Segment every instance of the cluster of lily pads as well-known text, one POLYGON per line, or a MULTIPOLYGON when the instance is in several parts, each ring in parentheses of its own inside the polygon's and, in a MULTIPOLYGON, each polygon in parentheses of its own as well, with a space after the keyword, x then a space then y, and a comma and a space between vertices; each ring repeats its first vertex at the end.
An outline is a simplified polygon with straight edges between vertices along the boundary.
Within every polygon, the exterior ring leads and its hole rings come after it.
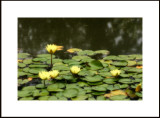
MULTIPOLYGON (((72 58, 68 59, 62 59, 56 58, 55 52, 48 49, 46 50, 51 54, 39 54, 34 58, 30 57, 30 54, 26 53, 18 53, 18 100, 142 100, 142 55, 137 54, 127 55, 109 55, 109 50, 97 50, 97 51, 77 49, 78 48, 67 49, 68 54, 72 55, 72 58), (46 73, 50 75, 46 76, 46 73), (98 55, 99 58, 95 57, 98 55)), ((63 49, 61 46, 57 46, 56 51, 63 49)))

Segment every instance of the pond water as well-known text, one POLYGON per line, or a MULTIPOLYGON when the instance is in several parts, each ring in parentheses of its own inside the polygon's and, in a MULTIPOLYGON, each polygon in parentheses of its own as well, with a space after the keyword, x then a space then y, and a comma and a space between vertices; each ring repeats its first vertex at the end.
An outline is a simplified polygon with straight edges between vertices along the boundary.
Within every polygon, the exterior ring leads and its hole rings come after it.
POLYGON ((55 44, 64 46, 64 51, 59 51, 58 54, 56 52, 56 56, 63 59, 68 58, 68 54, 63 52, 70 48, 78 48, 86 50, 108 50, 110 51, 110 55, 131 54, 142 54, 142 19, 140 18, 18 18, 18 46, 19 52, 29 53, 30 55, 34 57, 38 54, 47 53, 44 47, 48 44, 55 44))

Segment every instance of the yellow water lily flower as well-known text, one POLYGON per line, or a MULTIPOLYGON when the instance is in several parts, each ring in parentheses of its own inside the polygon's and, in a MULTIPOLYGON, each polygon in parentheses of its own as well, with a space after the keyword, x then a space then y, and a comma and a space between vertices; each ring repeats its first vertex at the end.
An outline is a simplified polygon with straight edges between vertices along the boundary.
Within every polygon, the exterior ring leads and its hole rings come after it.
POLYGON ((46 50, 51 54, 55 53, 58 48, 58 46, 54 44, 50 44, 46 46, 46 50))
POLYGON ((57 46, 57 50, 63 50, 64 47, 62 46, 57 46))
POLYGON ((49 79, 48 80, 50 79, 50 75, 49 72, 44 71, 40 71, 42 72, 39 72, 39 77, 43 80, 49 79))
POLYGON ((110 72, 112 76, 116 76, 120 75, 121 71, 117 69, 115 70, 110 71, 110 72))
POLYGON ((56 78, 58 76, 59 72, 58 70, 54 70, 49 72, 51 78, 56 78))
POLYGON ((73 74, 78 74, 80 72, 80 68, 77 66, 72 66, 70 69, 73 74))

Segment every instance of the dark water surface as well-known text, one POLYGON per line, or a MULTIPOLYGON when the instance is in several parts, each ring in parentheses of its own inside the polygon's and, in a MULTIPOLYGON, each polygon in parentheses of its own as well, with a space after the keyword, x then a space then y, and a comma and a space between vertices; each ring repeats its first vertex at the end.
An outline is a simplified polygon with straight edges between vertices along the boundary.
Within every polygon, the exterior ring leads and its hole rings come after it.
POLYGON ((49 44, 55 44, 64 46, 64 51, 58 52, 57 55, 60 58, 67 58, 68 53, 64 53, 67 49, 72 48, 79 48, 89 50, 108 50, 110 51, 110 55, 131 54, 142 54, 142 19, 140 18, 19 18, 18 21, 18 47, 20 50, 20 52, 30 53, 33 57, 39 54, 43 53, 47 53, 45 49, 46 45, 49 44))

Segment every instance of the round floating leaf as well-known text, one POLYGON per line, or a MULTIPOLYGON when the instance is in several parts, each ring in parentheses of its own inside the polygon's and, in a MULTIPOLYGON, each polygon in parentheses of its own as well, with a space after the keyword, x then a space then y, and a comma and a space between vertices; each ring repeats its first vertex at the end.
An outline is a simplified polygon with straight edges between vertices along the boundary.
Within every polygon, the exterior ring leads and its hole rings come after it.
POLYGON ((49 100, 47 99, 51 96, 42 96, 37 99, 39 100, 49 100))
POLYGON ((134 66, 138 63, 135 61, 128 61, 128 65, 126 66, 134 66))
POLYGON ((26 53, 18 53, 18 58, 26 58, 31 54, 26 53))
POLYGON ((101 81, 99 82, 88 82, 88 85, 100 85, 104 83, 101 81))
POLYGON ((66 84, 66 89, 73 88, 79 88, 77 84, 77 83, 73 84, 66 84))
POLYGON ((44 68, 49 66, 47 65, 41 65, 33 64, 28 66, 31 68, 44 68))
POLYGON ((125 91, 130 98, 134 98, 137 97, 134 91, 130 89, 126 89, 125 91))
POLYGON ((97 96, 96 100, 105 100, 107 99, 103 96, 97 96))
POLYGON ((88 76, 83 80, 90 82, 98 82, 103 80, 103 78, 101 76, 97 75, 95 76, 88 76))
POLYGON ((37 88, 34 86, 25 86, 27 87, 23 87, 22 90, 25 91, 33 91, 37 88))
POLYGON ((18 100, 33 100, 35 98, 31 97, 24 97, 20 99, 18 100))
POLYGON ((93 97, 89 97, 91 98, 88 98, 88 100, 97 100, 93 97))
POLYGON ((22 63, 27 64, 31 64, 32 63, 32 59, 26 59, 22 61, 24 62, 22 63))
POLYGON ((126 71, 126 72, 131 73, 142 73, 142 69, 135 68, 131 68, 127 70, 126 71))
POLYGON ((107 56, 102 59, 106 60, 113 60, 117 58, 117 56, 115 56, 109 55, 111 56, 107 56))
POLYGON ((137 64, 138 66, 142 66, 143 64, 143 62, 142 61, 138 61, 137 64))
POLYGON ((57 100, 57 97, 53 96, 51 96, 47 99, 50 100, 57 100))
POLYGON ((30 91, 25 91, 21 90, 23 91, 18 91, 18 97, 28 97, 32 95, 32 92, 30 91))
POLYGON ((96 60, 92 60, 94 61, 89 62, 89 64, 92 68, 93 67, 97 69, 99 69, 103 68, 103 66, 101 62, 96 60))
POLYGON ((79 83, 78 81, 78 85, 81 87, 84 87, 89 85, 85 82, 80 81, 79 83))
POLYGON ((116 91, 112 91, 109 93, 104 95, 105 97, 109 97, 109 98, 113 96, 122 95, 126 96, 128 95, 124 92, 126 91, 120 90, 114 90, 116 91))
POLYGON ((83 56, 86 55, 90 56, 94 55, 94 51, 90 50, 82 50, 84 51, 80 51, 76 54, 83 56))
POLYGON ((88 95, 80 95, 74 98, 70 98, 73 100, 86 100, 88 97, 88 95))
POLYGON ((119 62, 112 62, 111 64, 115 66, 127 66, 128 63, 125 61, 121 61, 119 62))
POLYGON ((29 70, 29 73, 36 74, 37 74, 41 71, 46 71, 46 69, 42 68, 33 68, 29 70))
POLYGON ((110 52, 107 50, 98 50, 93 53, 98 54, 108 55, 110 52))
POLYGON ((86 56, 76 56, 72 57, 72 59, 78 61, 88 59, 92 59, 90 57, 86 56))
POLYGON ((124 84, 120 85, 120 87, 121 89, 126 88, 130 85, 127 84, 124 84))
POLYGON ((58 101, 59 100, 69 100, 65 97, 59 97, 58 101))
POLYGON ((118 82, 126 84, 130 84, 134 82, 130 79, 123 79, 123 78, 118 81, 118 82))
POLYGON ((76 97, 78 94, 78 90, 74 88, 69 88, 71 89, 66 89, 63 94, 65 97, 69 98, 76 97))
POLYGON ((138 92, 135 93, 135 95, 139 96, 137 97, 142 97, 142 93, 138 92))
POLYGON ((24 73, 25 72, 29 72, 29 69, 31 68, 27 67, 25 68, 23 68, 24 73))
POLYGON ((92 88, 90 87, 84 87, 84 91, 85 89, 86 93, 90 93, 92 90, 92 88))
MULTIPOLYGON (((52 63, 54 66, 54 63, 62 63, 62 60, 60 59, 52 59, 52 63)), ((47 59, 47 64, 51 64, 51 59, 49 59, 48 61, 47 59)))
POLYGON ((72 49, 68 49, 67 52, 72 53, 76 53, 80 51, 82 51, 82 49, 74 48, 70 48, 72 49))
POLYGON ((92 95, 96 95, 96 96, 105 94, 105 92, 101 91, 92 91, 91 95, 92 93, 92 95))
POLYGON ((18 77, 28 75, 28 73, 24 72, 19 72, 18 70, 18 77))
POLYGON ((48 60, 45 58, 34 58, 33 61, 37 62, 41 61, 39 62, 44 62, 48 60))
POLYGON ((63 89, 60 89, 59 85, 57 84, 52 84, 48 86, 47 89, 50 93, 51 92, 54 91, 52 92, 56 91, 54 92, 59 91, 63 91, 63 89))
POLYGON ((26 67, 26 64, 22 63, 18 63, 18 67, 22 67, 20 68, 26 67))
POLYGON ((131 77, 130 76, 129 74, 122 74, 124 73, 120 74, 120 77, 125 77, 123 78, 127 77, 131 77))
POLYGON ((122 95, 118 95, 110 97, 110 100, 123 100, 128 96, 122 95))
POLYGON ((38 84, 34 87, 41 89, 41 88, 45 88, 44 84, 38 84))
POLYGON ((115 84, 117 80, 118 82, 118 79, 116 78, 108 78, 106 79, 105 79, 102 81, 108 84, 115 84))
POLYGON ((54 70, 70 70, 70 68, 66 66, 55 66, 51 69, 54 70))
POLYGON ((95 86, 91 88, 93 89, 91 90, 98 91, 106 91, 106 88, 102 86, 95 86))

